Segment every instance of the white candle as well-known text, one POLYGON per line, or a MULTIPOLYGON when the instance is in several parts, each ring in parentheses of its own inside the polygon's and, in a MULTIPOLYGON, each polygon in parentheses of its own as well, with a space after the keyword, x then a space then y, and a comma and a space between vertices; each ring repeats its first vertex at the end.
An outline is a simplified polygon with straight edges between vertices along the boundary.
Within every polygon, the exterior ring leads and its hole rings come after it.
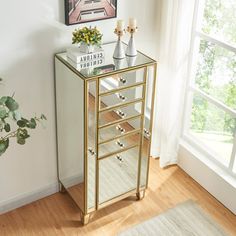
POLYGON ((125 24, 123 20, 118 20, 117 23, 117 30, 119 31, 123 31, 125 26, 125 24))
POLYGON ((135 29, 137 26, 137 20, 134 18, 130 18, 129 21, 129 26, 131 29, 135 29))

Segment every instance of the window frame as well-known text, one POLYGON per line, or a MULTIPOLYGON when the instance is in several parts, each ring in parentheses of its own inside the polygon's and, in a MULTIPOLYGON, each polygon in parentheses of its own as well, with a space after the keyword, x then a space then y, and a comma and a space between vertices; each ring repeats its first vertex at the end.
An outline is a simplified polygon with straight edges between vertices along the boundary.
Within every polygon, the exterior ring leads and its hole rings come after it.
POLYGON ((183 140, 190 144, 194 148, 215 164, 223 169, 231 175, 236 176, 236 172, 233 172, 234 168, 234 165, 236 165, 236 130, 234 134, 234 138, 231 155, 229 164, 230 165, 226 166, 221 162, 214 158, 214 153, 209 151, 200 141, 189 133, 190 123, 192 110, 193 98, 193 94, 195 93, 204 99, 211 104, 215 105, 219 109, 220 109, 229 114, 234 118, 236 118, 236 111, 232 109, 215 98, 201 90, 195 86, 195 80, 197 63, 197 57, 199 50, 199 44, 202 39, 213 43, 216 45, 233 52, 236 53, 236 47, 222 41, 214 37, 201 32, 200 27, 202 20, 203 13, 205 5, 205 0, 196 0, 195 3, 193 20, 192 27, 192 31, 190 47, 190 53, 188 69, 188 78, 186 87, 185 92, 185 99, 183 121, 182 136, 183 140))

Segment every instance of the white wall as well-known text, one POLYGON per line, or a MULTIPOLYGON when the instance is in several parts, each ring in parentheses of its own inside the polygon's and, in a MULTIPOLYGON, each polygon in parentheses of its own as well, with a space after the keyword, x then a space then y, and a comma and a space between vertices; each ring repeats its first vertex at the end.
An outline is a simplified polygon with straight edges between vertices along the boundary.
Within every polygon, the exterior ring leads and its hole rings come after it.
MULTIPOLYGON (((5 86, 0 86, 0 96, 15 93, 15 97, 20 104, 22 113, 29 117, 35 114, 43 113, 47 116, 46 129, 39 127, 36 132, 31 132, 32 136, 27 142, 25 146, 16 145, 14 139, 11 143, 7 153, 0 157, 0 212, 2 212, 49 194, 55 192, 57 188, 56 182, 57 180, 56 159, 54 97, 53 66, 53 57, 54 53, 62 51, 71 43, 71 31, 81 25, 71 26, 64 26, 64 0, 23 0, 25 1, 14 0, 10 1, 2 1, 0 9, 0 77, 5 78, 5 86)), ((156 33, 157 4, 157 0, 118 0, 118 18, 123 18, 128 22, 129 16, 137 17, 139 26, 139 31, 137 35, 137 47, 155 58, 156 52, 156 33)), ((112 19, 93 23, 87 25, 97 25, 104 35, 104 42, 108 42, 116 39, 113 33, 116 19, 112 19)), ((125 40, 129 39, 127 34, 125 40)))

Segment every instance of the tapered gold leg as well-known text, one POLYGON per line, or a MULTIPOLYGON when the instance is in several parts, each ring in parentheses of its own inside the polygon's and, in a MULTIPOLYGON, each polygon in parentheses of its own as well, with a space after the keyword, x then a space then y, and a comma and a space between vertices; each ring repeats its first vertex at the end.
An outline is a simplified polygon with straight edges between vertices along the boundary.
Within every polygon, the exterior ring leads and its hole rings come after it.
POLYGON ((136 193, 137 200, 142 200, 145 196, 145 190, 142 190, 136 193))
POLYGON ((91 214, 86 214, 86 215, 81 212, 80 214, 81 216, 81 221, 83 225, 87 225, 89 223, 90 215, 91 214))
POLYGON ((66 191, 65 187, 60 183, 59 184, 59 192, 61 193, 65 193, 66 191))

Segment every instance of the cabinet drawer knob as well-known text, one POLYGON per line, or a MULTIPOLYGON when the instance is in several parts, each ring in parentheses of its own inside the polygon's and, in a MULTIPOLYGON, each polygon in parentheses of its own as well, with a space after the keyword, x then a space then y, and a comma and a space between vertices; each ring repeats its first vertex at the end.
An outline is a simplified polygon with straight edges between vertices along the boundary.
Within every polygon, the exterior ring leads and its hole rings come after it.
POLYGON ((128 99, 123 95, 120 93, 117 94, 117 95, 120 100, 125 101, 128 99))
POLYGON ((127 80, 121 77, 120 76, 119 80, 121 83, 126 84, 127 80))
POLYGON ((116 144, 122 148, 126 147, 125 146, 124 144, 119 141, 117 141, 116 144))
POLYGON ((123 162, 123 157, 122 159, 121 155, 116 155, 116 158, 121 162, 123 162))
POLYGON ((123 118, 127 117, 126 116, 126 113, 122 112, 124 111, 118 110, 115 112, 123 118))
POLYGON ((91 155, 94 156, 96 155, 95 151, 90 147, 89 146, 88 150, 91 155))
POLYGON ((126 130, 119 125, 117 125, 116 128, 118 130, 122 133, 121 134, 125 133, 126 130))
POLYGON ((144 129, 144 135, 145 133, 148 138, 149 136, 150 138, 151 134, 147 129, 144 129))

